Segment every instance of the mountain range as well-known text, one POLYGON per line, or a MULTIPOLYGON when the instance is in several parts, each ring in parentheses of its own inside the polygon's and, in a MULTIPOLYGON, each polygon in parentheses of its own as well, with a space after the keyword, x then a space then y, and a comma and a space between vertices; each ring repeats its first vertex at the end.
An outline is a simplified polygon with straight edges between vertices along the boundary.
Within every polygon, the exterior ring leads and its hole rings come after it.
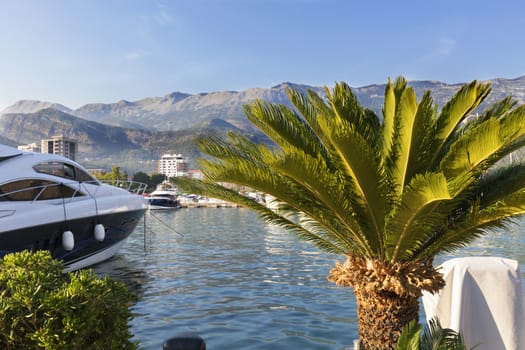
MULTIPOLYGON (((180 153, 186 156, 194 167, 193 160, 199 156, 193 142, 196 137, 206 135, 222 135, 231 130, 241 133, 257 142, 269 142, 244 116, 243 105, 257 99, 289 105, 285 90, 292 88, 305 92, 309 89, 324 96, 324 88, 286 82, 270 88, 252 88, 240 92, 227 91, 193 94, 174 92, 162 97, 150 97, 135 101, 120 101, 108 104, 98 103, 88 104, 74 110, 59 103, 29 100, 21 100, 0 112, 0 142, 13 145, 37 142, 44 138, 59 134, 77 139, 79 145, 78 160, 86 166, 99 168, 119 165, 131 172, 138 170, 155 172, 156 160, 164 153, 180 153)), ((492 92, 484 103, 486 105, 511 94, 520 104, 525 103, 525 76, 514 79, 493 79, 488 81, 492 86, 492 92)), ((408 84, 413 87, 419 98, 425 90, 430 90, 435 102, 441 107, 463 84, 448 84, 437 81, 412 81, 408 84)), ((360 102, 380 115, 385 84, 352 88, 360 102)))

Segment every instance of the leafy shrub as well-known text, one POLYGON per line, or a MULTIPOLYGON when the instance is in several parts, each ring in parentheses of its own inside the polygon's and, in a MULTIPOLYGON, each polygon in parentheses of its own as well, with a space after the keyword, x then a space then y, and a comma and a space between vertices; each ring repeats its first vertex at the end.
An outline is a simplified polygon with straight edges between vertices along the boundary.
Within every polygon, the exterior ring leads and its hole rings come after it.
POLYGON ((61 262, 54 260, 46 250, 32 253, 26 251, 7 255, 0 261, 0 349, 69 349, 138 349, 138 343, 132 342, 128 322, 132 317, 129 307, 136 298, 129 292, 124 284, 108 278, 97 278, 91 270, 83 270, 72 273, 64 274, 61 262))

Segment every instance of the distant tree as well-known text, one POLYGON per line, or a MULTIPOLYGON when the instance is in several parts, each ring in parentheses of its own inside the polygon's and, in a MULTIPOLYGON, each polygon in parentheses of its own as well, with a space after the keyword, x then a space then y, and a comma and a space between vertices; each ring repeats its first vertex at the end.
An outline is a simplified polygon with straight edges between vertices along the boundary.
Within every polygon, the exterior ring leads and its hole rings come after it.
POLYGON ((93 174, 98 180, 109 181, 124 180, 128 180, 128 175, 126 171, 121 171, 121 170, 120 166, 113 166, 111 172, 106 173, 94 172, 93 174))
POLYGON ((155 187, 166 179, 165 175, 161 174, 153 174, 150 176, 151 182, 151 184, 154 189, 155 187))
POLYGON ((161 174, 152 174, 151 176, 141 171, 137 172, 133 176, 132 180, 138 182, 144 183, 148 185, 148 189, 151 190, 155 189, 155 187, 165 179, 165 176, 161 174))
POLYGON ((107 173, 104 171, 90 171, 91 174, 97 179, 101 180, 105 177, 107 173))
POLYGON ((120 172, 120 166, 113 166, 111 174, 111 180, 119 180, 121 175, 120 172))
POLYGON ((151 180, 150 176, 145 173, 141 171, 139 171, 133 175, 132 180, 133 181, 145 183, 149 185, 149 184, 151 180))

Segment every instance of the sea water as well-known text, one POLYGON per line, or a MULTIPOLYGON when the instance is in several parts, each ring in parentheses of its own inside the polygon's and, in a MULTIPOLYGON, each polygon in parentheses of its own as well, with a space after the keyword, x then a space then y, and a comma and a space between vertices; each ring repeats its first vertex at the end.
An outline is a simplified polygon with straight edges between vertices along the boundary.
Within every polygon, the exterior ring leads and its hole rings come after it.
MULTIPOLYGON (((354 339, 358 338, 355 300, 351 288, 338 287, 326 279, 336 260, 343 262, 344 257, 327 254, 281 229, 267 224, 251 211, 240 208, 196 208, 173 211, 145 213, 145 225, 141 222, 119 253, 112 259, 95 267, 95 272, 100 275, 109 275, 126 283, 140 299, 132 308, 134 317, 131 323, 131 332, 144 350, 160 350, 167 339, 185 333, 197 334, 205 340, 207 348, 215 350, 248 349, 351 349, 354 339)), ((512 229, 494 233, 478 240, 469 248, 459 252, 454 256, 479 255, 498 256, 516 259, 521 263, 520 270, 525 272, 525 242, 523 226, 518 225, 512 229)), ((437 258, 442 262, 451 256, 437 258)))

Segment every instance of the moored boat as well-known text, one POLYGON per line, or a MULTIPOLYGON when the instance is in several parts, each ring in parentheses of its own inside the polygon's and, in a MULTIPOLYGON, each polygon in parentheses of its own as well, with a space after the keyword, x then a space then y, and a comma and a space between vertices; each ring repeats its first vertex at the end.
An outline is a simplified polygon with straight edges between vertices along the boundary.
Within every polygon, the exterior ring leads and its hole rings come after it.
POLYGON ((158 185, 155 191, 154 191, 147 197, 148 201, 148 210, 175 210, 181 208, 181 204, 178 198, 178 194, 176 190, 170 183, 166 181, 158 185))
POLYGON ((166 195, 156 195, 148 197, 148 210, 173 210, 181 208, 181 204, 175 197, 166 195))
POLYGON ((117 182, 113 186, 99 182, 81 165, 69 159, 51 154, 24 152, 8 146, 0 145, 0 256, 10 253, 25 250, 48 250, 54 258, 62 260, 68 271, 84 268, 112 257, 119 249, 136 226, 147 208, 143 195, 147 185, 128 182, 117 182))

